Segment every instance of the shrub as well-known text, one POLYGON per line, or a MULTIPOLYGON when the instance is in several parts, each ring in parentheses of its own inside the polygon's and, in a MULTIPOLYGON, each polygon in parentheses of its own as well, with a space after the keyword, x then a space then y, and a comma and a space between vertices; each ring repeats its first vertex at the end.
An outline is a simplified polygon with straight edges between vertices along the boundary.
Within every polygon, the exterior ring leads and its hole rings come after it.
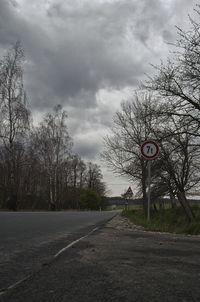
POLYGON ((91 189, 86 189, 83 194, 80 195, 80 199, 79 204, 80 204, 80 208, 84 209, 97 210, 100 208, 101 200, 101 198, 99 194, 95 191, 91 189))

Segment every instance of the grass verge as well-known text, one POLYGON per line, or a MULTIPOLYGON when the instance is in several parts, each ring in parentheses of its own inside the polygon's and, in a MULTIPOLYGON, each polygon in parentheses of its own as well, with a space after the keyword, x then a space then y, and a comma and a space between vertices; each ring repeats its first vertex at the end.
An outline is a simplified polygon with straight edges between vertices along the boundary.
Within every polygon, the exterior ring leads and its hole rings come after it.
POLYGON ((191 234, 195 235, 200 234, 200 207, 197 205, 192 206, 196 218, 193 222, 189 222, 187 218, 184 213, 183 209, 181 207, 177 207, 177 209, 167 209, 160 211, 151 213, 151 218, 149 222, 147 220, 142 209, 136 209, 127 211, 123 211, 123 215, 129 218, 134 224, 142 226, 147 230, 152 231, 168 232, 182 234, 191 234))

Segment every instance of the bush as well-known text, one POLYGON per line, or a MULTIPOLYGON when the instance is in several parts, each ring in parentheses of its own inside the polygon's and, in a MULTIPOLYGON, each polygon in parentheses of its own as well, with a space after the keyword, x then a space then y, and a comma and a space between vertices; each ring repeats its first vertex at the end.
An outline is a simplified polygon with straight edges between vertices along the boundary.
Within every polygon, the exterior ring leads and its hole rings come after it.
POLYGON ((95 191, 91 189, 86 189, 83 194, 80 195, 80 202, 79 200, 80 208, 83 209, 98 210, 100 207, 101 202, 101 198, 99 194, 95 191))

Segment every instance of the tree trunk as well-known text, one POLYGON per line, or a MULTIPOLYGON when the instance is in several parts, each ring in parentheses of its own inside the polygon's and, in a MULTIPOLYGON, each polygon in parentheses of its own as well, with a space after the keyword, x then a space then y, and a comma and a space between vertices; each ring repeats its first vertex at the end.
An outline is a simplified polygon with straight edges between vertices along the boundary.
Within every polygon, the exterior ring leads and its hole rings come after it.
POLYGON ((159 198, 158 201, 159 209, 161 212, 164 208, 164 202, 159 198))
POLYGON ((146 186, 146 182, 143 178, 142 183, 142 195, 143 209, 146 216, 147 214, 147 201, 146 186))
POLYGON ((170 193, 170 198, 171 206, 173 209, 177 208, 175 197, 173 193, 170 193))
POLYGON ((142 187, 142 195, 143 209, 146 216, 147 214, 147 201, 146 186, 146 167, 142 162, 142 177, 141 181, 142 187))
POLYGON ((58 196, 57 192, 58 194, 57 189, 57 166, 55 167, 54 176, 54 203, 57 207, 58 203, 56 202, 58 201, 57 198, 58 200, 57 196, 58 196))
POLYGON ((52 211, 53 204, 54 206, 53 195, 53 182, 51 172, 50 170, 49 181, 49 207, 52 211))
POLYGON ((77 171, 75 166, 73 173, 74 172, 73 186, 75 189, 77 185, 77 171))
POLYGON ((195 218, 195 216, 191 208, 185 195, 185 192, 183 192, 179 191, 177 194, 177 196, 184 210, 186 215, 190 221, 194 220, 195 218))

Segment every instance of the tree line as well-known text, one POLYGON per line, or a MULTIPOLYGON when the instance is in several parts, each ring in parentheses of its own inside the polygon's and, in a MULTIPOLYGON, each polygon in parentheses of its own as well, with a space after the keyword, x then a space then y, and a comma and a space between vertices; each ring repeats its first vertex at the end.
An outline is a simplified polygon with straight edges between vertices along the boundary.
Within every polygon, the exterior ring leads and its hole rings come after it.
POLYGON ((96 209, 105 207, 105 193, 106 189, 101 171, 100 166, 91 162, 87 163, 82 160, 77 154, 73 154, 73 142, 68 132, 67 123, 67 113, 60 105, 56 105, 51 112, 46 114, 38 126, 33 126, 31 112, 27 105, 27 97, 23 83, 23 72, 24 52, 20 42, 17 42, 14 46, 9 49, 6 54, 0 61, 0 171, 0 207, 14 210, 21 209, 81 209, 79 208, 96 209))
POLYGON ((114 172, 128 176, 130 180, 134 182, 138 189, 138 194, 142 196, 143 207, 146 214, 147 212, 147 196, 146 192, 147 174, 147 161, 141 156, 140 149, 143 142, 150 139, 154 140, 158 143, 160 150, 158 158, 152 161, 152 179, 151 198, 152 202, 166 195, 170 196, 171 206, 176 208, 176 199, 178 199, 186 215, 190 221, 194 220, 195 216, 187 198, 188 194, 199 195, 200 171, 200 25, 199 18, 200 16, 199 5, 195 8, 197 22, 190 17, 190 29, 185 31, 177 27, 177 42, 171 46, 173 50, 170 56, 158 66, 153 66, 155 72, 153 76, 149 76, 146 80, 138 89, 132 99, 122 103, 121 108, 114 116, 114 125, 112 130, 112 134, 105 137, 104 142, 105 148, 102 154, 102 158, 114 172))

